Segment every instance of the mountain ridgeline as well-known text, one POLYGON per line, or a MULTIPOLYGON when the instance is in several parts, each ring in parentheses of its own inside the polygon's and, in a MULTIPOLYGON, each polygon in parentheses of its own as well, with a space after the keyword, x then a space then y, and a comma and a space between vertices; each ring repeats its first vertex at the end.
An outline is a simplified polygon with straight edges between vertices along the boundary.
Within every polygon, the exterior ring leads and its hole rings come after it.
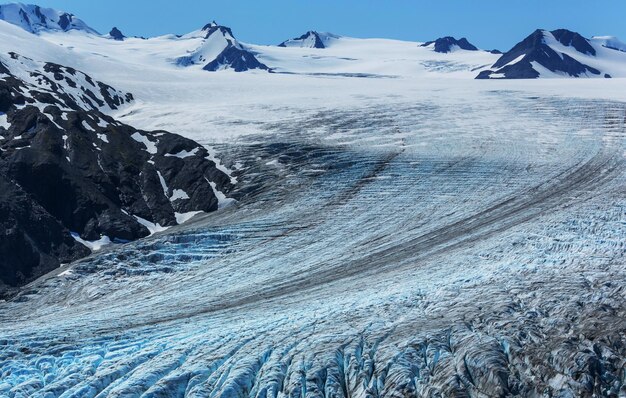
POLYGON ((442 53, 447 53, 455 51, 459 49, 463 50, 472 51, 478 51, 478 48, 469 42, 466 38, 457 39, 448 36, 448 37, 439 38, 439 39, 422 44, 422 47, 431 47, 435 52, 442 53))
MULTIPOLYGON (((548 30, 538 29, 504 53, 497 50, 483 51, 464 37, 459 39, 448 35, 416 46, 443 56, 453 56, 457 58, 471 58, 470 52, 479 52, 502 56, 498 59, 490 58, 489 63, 475 65, 473 78, 482 79, 527 79, 561 77, 597 77, 606 78, 624 75, 621 70, 626 69, 626 45, 614 37, 607 36, 588 38, 566 29, 548 30)), ((183 68, 198 68, 209 72, 230 71, 240 72, 257 71, 294 73, 277 65, 274 53, 264 54, 263 47, 244 44, 237 40, 231 28, 212 22, 201 29, 172 39, 176 46, 186 42, 196 45, 168 60, 183 68)), ((0 5, 0 19, 34 34, 76 31, 121 42, 130 39, 117 27, 112 28, 108 34, 102 35, 72 14, 38 6, 19 4, 0 5)), ((334 49, 335 57, 346 60, 350 57, 342 57, 339 48, 349 43, 355 43, 360 39, 352 39, 325 32, 310 30, 300 36, 283 41, 276 47, 288 49, 298 48, 319 50, 334 49)), ((345 76, 363 76, 363 74, 346 71, 345 76)), ((431 61, 440 65, 446 58, 431 61)), ((311 70, 312 74, 326 72, 311 70)), ((312 56, 311 60, 320 59, 312 56)))

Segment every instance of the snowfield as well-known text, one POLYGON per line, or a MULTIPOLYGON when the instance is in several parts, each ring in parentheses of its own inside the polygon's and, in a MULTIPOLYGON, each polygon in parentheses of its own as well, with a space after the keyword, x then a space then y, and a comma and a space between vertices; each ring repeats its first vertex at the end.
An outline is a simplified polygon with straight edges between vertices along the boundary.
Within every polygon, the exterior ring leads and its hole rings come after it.
POLYGON ((174 59, 199 46, 199 39, 187 36, 118 42, 78 32, 43 33, 38 38, 0 21, 1 57, 21 40, 37 40, 38 46, 24 46, 21 55, 73 67, 134 95, 136 102, 109 114, 139 129, 166 129, 218 149, 221 163, 236 179, 241 200, 230 205, 134 243, 106 248, 33 283, 12 301, 0 303, 0 397, 361 397, 626 396, 626 303, 624 255, 626 247, 626 79, 507 81, 476 81, 471 79, 499 56, 484 52, 435 53, 414 43, 377 39, 336 39, 328 49, 245 46, 277 73, 211 71, 175 66, 174 59))

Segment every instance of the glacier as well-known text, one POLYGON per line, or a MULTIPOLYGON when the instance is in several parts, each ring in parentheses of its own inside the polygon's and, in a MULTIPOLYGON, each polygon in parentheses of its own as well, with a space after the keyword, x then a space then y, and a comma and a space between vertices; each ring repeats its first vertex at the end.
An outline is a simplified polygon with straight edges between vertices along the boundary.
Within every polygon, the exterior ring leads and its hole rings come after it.
POLYGON ((326 109, 312 115, 286 111, 279 120, 263 124, 259 132, 216 145, 223 159, 236 159, 239 202, 137 242, 104 250, 34 282, 14 300, 0 304, 0 397, 205 397, 618 396, 626 393, 624 374, 625 342, 624 258, 626 229, 624 103, 613 100, 531 95, 520 90, 489 90, 469 98, 441 101, 430 99, 326 109))
MULTIPOLYGON (((571 397, 626 396, 626 293, 624 289, 626 234, 626 85, 616 54, 614 79, 515 81, 473 81, 477 73, 493 64, 499 56, 482 50, 440 54, 408 41, 336 37, 326 49, 243 45, 277 73, 219 71, 215 73, 177 66, 175 60, 200 48, 203 38, 192 35, 115 41, 81 31, 29 33, 0 20, 0 53, 16 50, 33 62, 56 62, 92 75, 134 95, 135 101, 103 112, 140 130, 168 130, 199 142, 235 187, 227 196, 210 183, 220 209, 210 214, 175 213, 187 222, 166 228, 146 220, 151 236, 131 243, 106 246, 27 285, 16 298, 0 303, 0 397, 255 397, 571 397)), ((172 151, 168 156, 185 158, 193 151, 172 151)), ((135 138, 153 149, 141 134, 135 138)))

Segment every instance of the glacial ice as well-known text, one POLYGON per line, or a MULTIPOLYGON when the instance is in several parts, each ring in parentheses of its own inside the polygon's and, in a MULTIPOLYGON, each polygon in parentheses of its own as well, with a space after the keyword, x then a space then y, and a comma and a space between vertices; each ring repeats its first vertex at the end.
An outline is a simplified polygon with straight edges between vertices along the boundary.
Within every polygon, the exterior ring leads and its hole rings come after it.
POLYGON ((626 394, 623 366, 626 355, 626 302, 624 298, 626 216, 624 139, 626 107, 618 102, 551 97, 535 98, 521 92, 493 90, 476 101, 420 102, 322 111, 313 116, 296 114, 266 127, 266 133, 219 146, 222 159, 237 159, 238 203, 149 238, 106 250, 34 283, 13 300, 0 305, 0 397, 352 397, 618 396, 626 394))

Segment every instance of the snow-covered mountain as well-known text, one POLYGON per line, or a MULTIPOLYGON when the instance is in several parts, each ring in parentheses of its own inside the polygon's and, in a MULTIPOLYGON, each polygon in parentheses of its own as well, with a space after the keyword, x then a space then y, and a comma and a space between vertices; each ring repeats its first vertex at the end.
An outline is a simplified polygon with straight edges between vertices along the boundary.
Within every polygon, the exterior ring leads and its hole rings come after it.
POLYGON ((312 48, 316 48, 321 49, 325 48, 332 43, 332 41, 339 38, 340 36, 325 32, 309 31, 299 37, 287 40, 283 42, 278 45, 280 47, 289 47, 312 48))
POLYGON ((19 3, 8 4, 0 5, 0 19, 20 27, 29 32, 34 33, 38 33, 42 31, 63 31, 78 30, 94 34, 99 34, 93 29, 72 14, 48 8, 43 8, 36 5, 26 5, 19 3))
POLYGON ((228 69, 232 69, 236 72, 241 72, 253 69, 269 70, 267 66, 259 62, 254 55, 236 40, 230 28, 219 25, 215 22, 205 25, 200 31, 186 35, 187 39, 199 36, 204 37, 200 46, 193 50, 188 55, 182 56, 176 59, 177 65, 186 66, 201 64, 203 69, 207 71, 216 71, 228 69))
POLYGON ((465 38, 458 39, 458 40, 453 37, 447 36, 445 37, 439 38, 433 41, 429 41, 421 45, 423 47, 427 47, 431 48, 436 52, 442 53, 446 53, 453 52, 459 50, 477 51, 478 49, 465 38))
POLYGON ((626 76, 626 53, 622 52, 623 44, 616 39, 604 37, 588 39, 575 32, 564 29, 559 29, 553 31, 537 30, 504 54, 487 70, 480 72, 477 79, 492 79, 496 78, 515 79, 524 79, 544 77, 608 77, 626 76))
MULTIPOLYGON (((538 30, 504 54, 498 51, 482 52, 465 38, 458 39, 448 36, 423 43, 406 42, 383 39, 358 39, 313 31, 309 31, 299 37, 285 41, 276 47, 241 43, 235 37, 231 29, 213 22, 196 31, 181 36, 169 35, 142 40, 127 37, 117 28, 102 36, 71 14, 31 5, 10 4, 0 7, 0 18, 29 32, 35 33, 56 45, 73 49, 71 58, 75 58, 80 69, 89 70, 94 63, 89 61, 88 54, 103 54, 111 63, 113 68, 124 68, 123 64, 177 65, 182 69, 214 71, 230 70, 238 72, 261 70, 292 74, 333 75, 348 77, 379 76, 429 76, 433 78, 506 78, 510 79, 558 77, 626 77, 626 45, 614 37, 604 36, 587 39, 576 33, 563 29, 552 31, 538 30), (313 51, 307 55, 306 49, 316 50, 324 48, 323 54, 313 51), (108 43, 98 41, 98 37, 108 39, 108 43)), ((11 51, 15 50, 7 43, 4 47, 11 51)), ((108 60, 100 60, 99 65, 104 65, 108 60)))

